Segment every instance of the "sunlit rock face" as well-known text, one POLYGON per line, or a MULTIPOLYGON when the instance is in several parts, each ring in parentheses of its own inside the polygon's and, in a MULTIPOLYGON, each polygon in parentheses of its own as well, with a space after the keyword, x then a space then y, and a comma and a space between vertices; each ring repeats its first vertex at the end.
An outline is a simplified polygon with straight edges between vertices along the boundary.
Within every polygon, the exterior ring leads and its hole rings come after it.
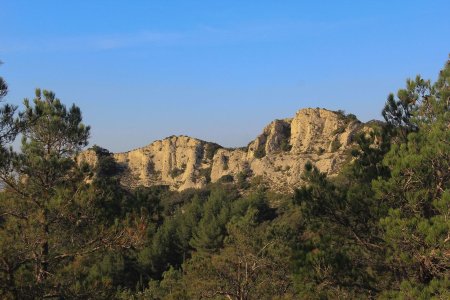
MULTIPOLYGON (((274 190, 285 191, 291 190, 301 184, 301 177, 306 163, 310 161, 322 172, 335 176, 351 158, 349 152, 354 145, 353 138, 357 132, 367 131, 367 127, 352 116, 346 116, 342 113, 316 108, 300 109, 293 118, 273 121, 263 129, 262 133, 249 143, 247 147, 232 149, 224 148, 216 144, 185 136, 172 136, 165 139, 156 141, 147 146, 126 152, 113 154, 115 161, 121 166, 120 181, 126 187, 133 188, 138 186, 167 185, 174 190, 180 190, 203 187, 209 182, 215 182, 226 176, 235 180, 243 175, 248 180, 257 176, 274 190)), ((97 163, 95 152, 88 150, 80 155, 81 160, 93 166, 97 163)))

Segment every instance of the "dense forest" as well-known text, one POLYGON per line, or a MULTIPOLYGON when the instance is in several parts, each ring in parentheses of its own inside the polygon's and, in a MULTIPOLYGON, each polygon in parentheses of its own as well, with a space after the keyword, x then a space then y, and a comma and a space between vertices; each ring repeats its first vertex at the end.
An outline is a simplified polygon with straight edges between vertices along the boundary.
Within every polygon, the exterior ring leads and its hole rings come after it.
MULTIPOLYGON (((121 186, 118 179, 120 169, 108 150, 94 145, 99 161, 94 167, 77 161, 77 154, 88 145, 90 127, 83 124, 80 107, 64 105, 53 92, 37 90, 33 100, 25 99, 21 108, 2 102, 0 117, 0 299, 316 299, 450 299, 450 62, 448 60, 435 83, 418 77, 406 81, 406 87, 389 96, 382 112, 385 122, 372 130, 356 136, 351 161, 338 176, 329 177, 319 172, 312 163, 307 163, 303 177, 305 184, 290 194, 280 194, 270 190, 260 180, 243 178, 235 182, 219 181, 201 189, 176 192, 162 186, 127 189, 121 186)), ((0 98, 8 93, 6 81, 0 77, 0 98)))

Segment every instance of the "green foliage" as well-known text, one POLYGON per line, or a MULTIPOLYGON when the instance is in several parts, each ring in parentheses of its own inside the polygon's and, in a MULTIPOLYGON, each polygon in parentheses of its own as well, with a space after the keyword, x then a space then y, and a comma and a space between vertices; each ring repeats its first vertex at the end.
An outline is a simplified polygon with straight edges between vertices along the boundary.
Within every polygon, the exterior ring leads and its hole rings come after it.
POLYGON ((231 183, 235 180, 234 179, 233 175, 227 174, 228 175, 224 175, 220 178, 219 178, 218 182, 221 183, 231 183))
POLYGON ((212 182, 211 181, 211 167, 207 168, 201 169, 200 168, 199 173, 200 176, 205 178, 206 183, 212 182))
POLYGON ((301 209, 304 221, 302 234, 299 238, 299 245, 296 252, 297 260, 297 278, 296 283, 298 291, 306 298, 315 293, 323 298, 355 297, 360 294, 368 296, 378 289, 374 281, 377 274, 372 271, 379 267, 379 241, 377 227, 379 209, 373 201, 373 193, 369 190, 362 188, 367 184, 361 183, 357 177, 353 178, 336 185, 309 163, 306 167, 305 179, 310 184, 297 190, 294 195, 294 201, 301 209))
POLYGON ((251 171, 249 167, 248 169, 248 165, 244 170, 238 173, 236 177, 237 185, 240 189, 246 189, 250 187, 250 184, 247 179, 251 176, 251 171))
POLYGON ((381 177, 385 177, 389 175, 389 170, 382 162, 383 158, 390 149, 390 137, 386 127, 376 128, 367 134, 363 133, 357 135, 354 139, 358 146, 357 148, 353 149, 351 154, 356 159, 352 164, 348 165, 344 172, 345 175, 351 178, 356 178, 363 183, 370 184, 372 180, 381 177))
POLYGON ((337 152, 335 151, 339 150, 342 145, 338 139, 334 139, 331 144, 331 152, 337 152))
POLYGON ((272 230, 266 226, 257 226, 254 215, 258 210, 249 207, 241 218, 237 215, 227 226, 228 236, 222 249, 215 253, 196 253, 191 260, 184 264, 186 282, 188 283, 188 294, 193 298, 211 298, 219 295, 232 299, 246 299, 273 298, 279 296, 284 296, 288 294, 291 283, 289 268, 289 248, 282 238, 270 236, 272 230))
MULTIPOLYGON (((68 110, 52 92, 37 90, 34 102, 24 100, 24 110, 20 112, 17 122, 20 126, 20 133, 22 137, 21 152, 10 150, 3 152, 0 169, 0 177, 6 188, 2 193, 2 200, 0 204, 0 213, 3 217, 0 227, 0 258, 2 265, 0 274, 1 292, 5 297, 28 298, 42 298, 51 295, 55 297, 70 297, 75 294, 90 294, 90 277, 86 277, 85 288, 78 288, 74 281, 79 273, 86 269, 92 261, 87 260, 83 269, 77 268, 77 259, 81 259, 89 253, 93 254, 111 248, 132 245, 138 238, 130 227, 126 238, 121 232, 124 224, 113 224, 109 227, 96 224, 97 216, 103 212, 96 209, 95 200, 98 189, 85 183, 86 176, 73 159, 87 142, 89 135, 89 127, 83 124, 80 109, 74 105, 68 110)), ((106 295, 108 288, 107 283, 103 281, 106 295)), ((127 221, 134 222, 130 216, 127 221)))
POLYGON ((345 126, 341 126, 339 127, 335 130, 333 131, 333 135, 342 134, 344 132, 345 132, 346 127, 345 126))
POLYGON ((190 242, 190 245, 199 252, 204 252, 211 253, 217 251, 222 246, 224 238, 225 238, 226 230, 225 226, 230 217, 230 207, 225 194, 222 190, 214 190, 204 205, 202 216, 190 242))
POLYGON ((357 121, 357 119, 356 115, 350 113, 346 115, 346 118, 351 121, 357 121))
POLYGON ((292 149, 292 145, 290 145, 291 132, 290 127, 291 126, 284 126, 282 132, 282 138, 280 144, 280 149, 283 151, 288 152, 292 149))
POLYGON ((104 179, 113 177, 119 174, 121 170, 120 168, 109 151, 96 145, 91 148, 96 153, 98 161, 95 167, 96 178, 100 179, 104 179))
POLYGON ((129 300, 131 299, 135 300, 158 299, 188 300, 189 299, 185 290, 183 280, 183 275, 181 271, 171 267, 163 273, 161 281, 155 280, 151 280, 148 285, 148 288, 140 292, 134 293, 130 290, 122 291, 116 294, 117 299, 129 300))
POLYGON ((213 143, 207 143, 206 148, 205 156, 208 160, 212 160, 215 154, 218 150, 222 148, 220 145, 213 143))
MULTIPOLYGON (((0 75, 0 100, 7 95, 8 91, 8 86, 4 79, 0 75)), ((0 66, 2 64, 1 60, 0 62, 0 66)))
POLYGON ((280 144, 280 147, 282 151, 288 152, 292 149, 292 145, 290 145, 288 140, 287 139, 283 139, 280 144))
MULTIPOLYGON (((25 109, 20 115, 22 142, 20 154, 11 150, 4 154, 0 174, 1 179, 9 188, 5 194, 8 198, 1 202, 1 212, 7 216, 1 228, 2 241, 8 241, 13 233, 29 237, 23 241, 10 244, 2 243, 2 258, 7 265, 16 266, 7 273, 6 278, 32 279, 33 284, 29 286, 24 295, 43 295, 51 285, 52 278, 48 276, 63 259, 54 259, 65 252, 74 253, 82 240, 77 240, 64 246, 61 244, 73 228, 68 225, 74 223, 70 219, 79 220, 76 214, 83 215, 76 190, 80 188, 82 177, 72 157, 86 144, 89 133, 89 127, 85 127, 81 122, 80 110, 74 106, 69 110, 50 92, 43 91, 44 99, 39 89, 32 105, 27 99, 24 103, 25 109)), ((24 289, 23 282, 10 281, 10 292, 14 293, 17 288, 24 289)))
MULTIPOLYGON (((427 102, 418 107, 410 122, 417 127, 416 131, 409 134, 406 142, 400 145, 394 145, 391 150, 384 158, 384 164, 390 168, 391 172, 390 178, 374 181, 374 187, 377 192, 377 197, 390 208, 388 215, 380 220, 384 233, 387 249, 386 261, 393 270, 402 270, 393 284, 394 289, 401 289, 404 284, 420 285, 425 289, 430 289, 432 285, 442 285, 449 280, 448 266, 450 262, 448 255, 450 248, 448 241, 450 226, 447 218, 450 205, 450 146, 448 142, 450 138, 449 126, 450 122, 450 114, 447 99, 436 96, 429 96, 427 102), (423 105, 427 105, 427 109, 423 111, 423 105)), ((447 63, 446 69, 450 68, 447 63)), ((449 74, 444 72, 440 74, 449 74)))
POLYGON ((229 161, 229 157, 227 156, 223 156, 221 157, 223 165, 223 170, 228 170, 229 168, 229 164, 228 166, 229 161))
MULTIPOLYGON (((359 135, 356 139, 359 147, 352 152, 356 159, 340 176, 331 181, 309 164, 306 168, 305 179, 309 184, 295 192, 294 201, 299 207, 305 221, 296 254, 297 267, 296 288, 302 297, 345 298, 370 297, 413 299, 447 298, 449 289, 448 256, 448 243, 449 223, 447 219, 449 203, 448 191, 450 182, 449 167, 450 161, 448 143, 450 139, 448 127, 450 123, 448 98, 442 98, 448 89, 448 84, 436 84, 428 90, 434 91, 419 101, 421 93, 417 92, 417 86, 431 86, 426 81, 408 82, 410 94, 402 91, 399 96, 408 107, 400 115, 400 121, 391 120, 387 127, 376 128, 368 134, 359 135), (406 138, 404 143, 391 145, 391 140, 398 141, 403 133, 406 138), (405 101, 415 97, 415 101, 405 101)), ((448 82, 448 78, 440 78, 437 82, 448 82)))
POLYGON ((427 105, 428 99, 432 98, 436 93, 436 89, 432 86, 430 81, 422 79, 418 74, 415 79, 407 79, 406 84, 406 88, 398 90, 397 95, 397 100, 393 94, 389 95, 386 103, 383 109, 382 114, 385 120, 402 140, 404 143, 407 139, 407 135, 411 132, 418 131, 418 125, 414 119, 415 114, 421 105, 427 105))
MULTIPOLYGON (((3 104, 0 108, 0 156, 3 152, 7 151, 4 147, 5 145, 15 139, 18 132, 19 127, 19 123, 14 118, 17 107, 9 104, 3 104)), ((0 101, 2 101, 3 97, 7 95, 8 91, 8 85, 0 75, 0 101)), ((2 63, 0 60, 0 66, 2 63)))
POLYGON ((8 150, 5 146, 14 140, 19 132, 20 124, 19 120, 15 119, 15 114, 17 110, 17 107, 9 104, 3 104, 0 108, 0 155, 7 155, 8 150))
POLYGON ((254 153, 254 157, 260 159, 266 156, 266 154, 264 144, 261 145, 256 149, 254 153))
POLYGON ((270 206, 266 193, 263 189, 259 189, 240 199, 235 201, 232 206, 232 216, 244 216, 250 209, 254 213, 252 214, 253 220, 257 225, 266 221, 273 221, 276 217, 276 210, 270 206))
POLYGON ((175 178, 181 175, 185 172, 186 166, 186 164, 184 164, 179 168, 176 167, 172 169, 169 173, 169 175, 173 178, 175 178))
POLYGON ((336 112, 340 118, 341 119, 345 121, 345 125, 347 125, 352 122, 358 121, 357 117, 353 114, 349 113, 348 114, 343 110, 338 110, 336 112))

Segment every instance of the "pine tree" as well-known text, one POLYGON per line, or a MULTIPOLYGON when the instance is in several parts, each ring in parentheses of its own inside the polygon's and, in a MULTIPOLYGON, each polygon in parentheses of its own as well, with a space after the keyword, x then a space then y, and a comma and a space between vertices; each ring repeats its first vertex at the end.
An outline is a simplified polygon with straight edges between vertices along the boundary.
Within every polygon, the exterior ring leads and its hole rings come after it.
POLYGON ((374 183, 379 199, 390 207, 388 216, 381 219, 381 224, 384 230, 384 237, 387 247, 386 261, 393 275, 392 292, 385 295, 389 297, 397 296, 415 298, 427 298, 433 297, 448 298, 450 287, 450 232, 449 212, 450 202, 450 111, 449 101, 450 62, 447 62, 445 69, 441 73, 438 82, 434 85, 435 93, 426 99, 418 108, 412 119, 417 126, 417 132, 410 133, 407 137, 407 142, 399 145, 394 145, 383 161, 391 170, 391 178, 378 180, 374 183))
POLYGON ((177 235, 179 238, 180 243, 179 247, 183 250, 183 261, 189 256, 193 249, 190 244, 193 234, 201 218, 202 210, 202 202, 198 196, 199 195, 195 195, 191 202, 178 214, 174 216, 180 220, 177 230, 177 235))
POLYGON ((336 184, 310 164, 306 165, 306 171, 303 178, 308 184, 295 191, 294 201, 301 209, 303 224, 295 245, 296 277, 296 283, 297 289, 301 296, 306 298, 310 297, 339 298, 369 297, 377 293, 379 287, 376 281, 377 277, 376 271, 379 266, 381 247, 377 231, 378 211, 372 191, 367 187, 366 176, 358 177, 361 166, 365 165, 367 170, 374 168, 357 162, 355 167, 350 169, 345 176, 336 179, 336 184))
MULTIPOLYGON (((5 145, 13 140, 17 136, 18 125, 14 118, 17 107, 9 104, 3 104, 0 108, 0 158, 7 149, 4 149, 5 145)), ((0 75, 0 103, 7 94, 8 92, 8 86, 4 79, 0 75)), ((0 66, 2 63, 0 60, 0 66)))
POLYGON ((1 193, 0 210, 1 221, 0 226, 0 292, 7 298, 25 298, 62 297, 73 292, 76 276, 67 271, 71 263, 92 253, 111 247, 125 247, 134 241, 137 236, 118 225, 110 229, 97 222, 94 203, 96 195, 90 191, 85 181, 86 175, 75 159, 80 150, 87 145, 89 136, 89 127, 83 124, 80 109, 74 105, 68 110, 52 92, 36 90, 36 99, 31 102, 25 98, 23 111, 19 113, 20 132, 22 136, 21 152, 17 152, 11 148, 3 151, 0 169, 0 177, 6 189, 1 193))
MULTIPOLYGON (((5 97, 8 92, 8 86, 4 79, 0 75, 0 100, 4 97, 5 97)), ((0 62, 0 66, 2 64, 1 60, 0 62)))
POLYGON ((429 80, 425 80, 418 75, 417 75, 415 79, 407 79, 406 84, 407 85, 405 89, 400 89, 397 93, 397 100, 393 94, 389 94, 387 101, 383 110, 382 109, 382 114, 388 125, 390 125, 392 130, 400 137, 401 141, 407 141, 407 136, 410 132, 414 132, 418 130, 418 125, 415 121, 414 116, 419 107, 431 97, 435 94, 435 90, 429 80))
POLYGON ((272 299, 287 295, 292 283, 290 276, 290 249, 282 238, 271 235, 271 229, 267 224, 259 227, 257 221, 259 212, 254 207, 250 207, 243 217, 235 216, 234 220, 227 224, 227 230, 229 234, 225 240, 224 247, 214 253, 200 252, 195 253, 192 258, 183 265, 185 285, 191 299, 216 298, 223 298, 239 300, 262 299, 272 299))
POLYGON ((212 193, 204 205, 202 217, 197 227, 193 233, 193 236, 189 244, 198 251, 201 251, 211 253, 217 251, 223 244, 226 233, 226 224, 229 219, 230 206, 224 190, 216 189, 212 193))

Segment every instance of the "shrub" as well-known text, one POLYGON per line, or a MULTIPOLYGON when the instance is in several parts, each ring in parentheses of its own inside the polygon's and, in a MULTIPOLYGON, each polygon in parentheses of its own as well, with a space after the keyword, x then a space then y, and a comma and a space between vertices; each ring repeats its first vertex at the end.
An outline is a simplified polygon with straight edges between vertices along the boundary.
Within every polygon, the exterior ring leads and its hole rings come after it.
POLYGON ((223 168, 223 170, 228 170, 229 168, 228 163, 229 161, 229 157, 227 156, 222 156, 223 168))
POLYGON ((200 176, 205 178, 206 179, 206 183, 212 182, 211 181, 211 167, 203 169, 201 169, 199 170, 199 174, 200 176))
POLYGON ((228 174, 227 175, 223 175, 218 181, 218 182, 223 183, 232 183, 234 181, 234 177, 232 175, 228 174))
POLYGON ((288 152, 292 149, 292 145, 290 145, 288 139, 286 138, 281 141, 280 147, 282 151, 288 152))
POLYGON ((247 182, 247 178, 251 176, 251 171, 249 168, 249 166, 246 166, 245 169, 237 174, 237 186, 241 189, 246 189, 250 187, 250 185, 248 181, 247 182))
POLYGON ((222 148, 220 145, 213 143, 207 143, 205 151, 206 151, 205 156, 206 159, 212 160, 215 154, 218 150, 222 148))
POLYGON ((340 141, 336 139, 334 140, 333 141, 331 145, 331 151, 334 152, 336 151, 342 146, 340 142, 338 142, 340 141))
POLYGON ((169 172, 171 173, 169 173, 172 178, 178 177, 179 175, 183 174, 186 168, 186 164, 182 164, 181 168, 178 168, 176 167, 169 172))
POLYGON ((264 145, 260 145, 258 148, 258 149, 255 150, 254 154, 255 158, 259 158, 259 159, 264 157, 266 154, 265 150, 264 145))
POLYGON ((346 124, 345 126, 343 125, 337 128, 337 129, 333 131, 333 135, 340 134, 341 134, 345 131, 346 127, 346 124))

